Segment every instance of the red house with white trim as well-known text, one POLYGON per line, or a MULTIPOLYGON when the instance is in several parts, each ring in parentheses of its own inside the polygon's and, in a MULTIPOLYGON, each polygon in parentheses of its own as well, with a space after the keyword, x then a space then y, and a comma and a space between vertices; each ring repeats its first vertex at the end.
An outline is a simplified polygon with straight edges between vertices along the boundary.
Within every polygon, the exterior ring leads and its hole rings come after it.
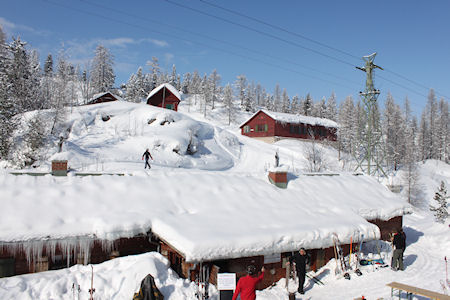
POLYGON ((260 139, 266 142, 272 143, 285 138, 310 139, 336 141, 338 124, 332 120, 293 114, 274 112, 266 110, 260 110, 240 126, 242 135, 260 139))
POLYGON ((147 104, 177 111, 178 105, 181 99, 181 95, 180 94, 175 87, 168 83, 164 83, 159 86, 151 91, 147 97, 147 104))

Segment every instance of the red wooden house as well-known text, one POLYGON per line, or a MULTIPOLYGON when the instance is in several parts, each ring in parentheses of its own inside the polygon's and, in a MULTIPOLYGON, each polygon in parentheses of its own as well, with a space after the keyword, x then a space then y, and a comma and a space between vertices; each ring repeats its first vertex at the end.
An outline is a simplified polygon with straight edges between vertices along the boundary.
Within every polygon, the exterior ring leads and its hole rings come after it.
POLYGON ((105 93, 100 93, 93 96, 86 104, 95 104, 107 102, 116 101, 120 99, 120 97, 111 93, 112 92, 103 92, 105 93))
POLYGON ((180 93, 172 85, 168 83, 164 83, 159 86, 151 91, 147 98, 147 104, 177 111, 178 105, 180 103, 181 97, 180 93))
POLYGON ((260 139, 272 143, 284 138, 310 139, 336 141, 337 136, 336 135, 338 126, 336 122, 326 119, 306 116, 268 111, 266 110, 260 110, 240 126, 242 135, 260 139))

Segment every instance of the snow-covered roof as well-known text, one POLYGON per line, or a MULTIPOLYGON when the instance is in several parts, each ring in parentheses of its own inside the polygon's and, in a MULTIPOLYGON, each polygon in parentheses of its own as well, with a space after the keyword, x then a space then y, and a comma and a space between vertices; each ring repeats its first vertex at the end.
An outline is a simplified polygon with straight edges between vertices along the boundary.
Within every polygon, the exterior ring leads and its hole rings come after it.
POLYGON ((321 118, 306 116, 298 114, 291 114, 287 113, 275 112, 264 109, 260 109, 247 120, 239 126, 242 127, 250 120, 259 113, 262 112, 266 114, 276 121, 282 123, 301 124, 299 123, 314 125, 318 125, 331 128, 338 128, 338 124, 332 120, 321 118))
POLYGON ((157 87, 152 90, 149 94, 146 99, 148 100, 148 99, 154 95, 160 90, 164 87, 170 90, 170 92, 176 96, 177 98, 181 100, 181 96, 178 90, 173 86, 169 83, 164 83, 157 87))
POLYGON ((379 237, 379 229, 365 219, 380 219, 385 220, 410 212, 409 205, 371 177, 344 174, 337 176, 300 176, 290 181, 287 189, 280 189, 270 184, 265 175, 256 176, 247 174, 198 171, 162 171, 153 169, 148 173, 135 172, 134 176, 51 177, 14 176, 0 173, 1 206, 0 215, 0 242, 7 242, 89 235, 102 239, 114 239, 151 231, 174 247, 189 261, 209 260, 268 254, 295 250, 302 246, 308 248, 331 247, 333 233, 337 233, 344 242, 360 233, 371 239, 379 237))
POLYGON ((111 92, 107 91, 109 92, 103 92, 95 94, 91 97, 92 98, 87 101, 90 102, 99 98, 107 94, 110 94, 118 100, 121 101, 123 101, 123 98, 119 97, 121 96, 116 95, 111 92))

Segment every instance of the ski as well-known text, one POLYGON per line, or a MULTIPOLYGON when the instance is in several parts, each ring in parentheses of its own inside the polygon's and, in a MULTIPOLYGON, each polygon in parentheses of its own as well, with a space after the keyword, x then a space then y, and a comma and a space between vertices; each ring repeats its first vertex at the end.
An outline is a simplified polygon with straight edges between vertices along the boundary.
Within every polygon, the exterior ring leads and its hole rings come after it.
POLYGON ((94 295, 95 289, 93 285, 93 278, 94 276, 93 267, 91 264, 91 288, 89 290, 90 297, 89 300, 94 300, 93 293, 94 295))
POLYGON ((360 239, 358 247, 356 251, 356 266, 355 273, 359 276, 363 275, 362 274, 361 270, 358 268, 361 266, 360 261, 361 252, 362 246, 364 239, 364 234, 361 234, 360 237, 360 239))
POLYGON ((345 279, 350 280, 351 278, 350 274, 346 271, 351 268, 346 264, 345 258, 343 252, 343 250, 341 246, 341 243, 336 233, 333 234, 333 239, 335 250, 335 256, 337 253, 337 256, 340 262, 341 269, 344 274, 343 275, 345 279))

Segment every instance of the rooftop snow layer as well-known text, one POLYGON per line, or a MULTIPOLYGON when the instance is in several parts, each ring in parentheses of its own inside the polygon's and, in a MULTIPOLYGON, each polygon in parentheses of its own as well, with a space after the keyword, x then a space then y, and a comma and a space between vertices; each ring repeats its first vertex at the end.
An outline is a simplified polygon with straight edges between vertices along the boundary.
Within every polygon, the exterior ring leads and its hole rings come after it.
POLYGON ((177 89, 170 84, 168 83, 164 83, 157 87, 152 90, 149 94, 146 99, 148 99, 151 97, 164 87, 165 87, 171 91, 177 98, 181 100, 181 96, 177 89))
POLYGON ((270 110, 261 109, 252 116, 244 123, 239 126, 242 127, 245 123, 256 115, 260 111, 262 111, 273 119, 279 122, 283 123, 300 124, 300 123, 313 125, 317 125, 334 128, 338 128, 338 124, 335 122, 329 119, 313 117, 296 114, 285 113, 269 111, 270 110))
POLYGON ((259 178, 243 173, 221 173, 201 171, 152 171, 148 173, 140 172, 133 176, 51 177, 14 176, 0 173, 1 207, 0 214, 0 242, 25 241, 35 239, 90 235, 110 240, 146 232, 150 229, 183 254, 187 261, 209 260, 292 251, 302 246, 308 248, 328 247, 332 245, 332 234, 337 233, 342 241, 348 241, 360 231, 368 240, 379 237, 379 228, 364 219, 386 219, 410 212, 408 204, 370 177, 346 175, 336 176, 301 176, 290 181, 287 189, 280 189, 268 183, 267 177, 259 178))

